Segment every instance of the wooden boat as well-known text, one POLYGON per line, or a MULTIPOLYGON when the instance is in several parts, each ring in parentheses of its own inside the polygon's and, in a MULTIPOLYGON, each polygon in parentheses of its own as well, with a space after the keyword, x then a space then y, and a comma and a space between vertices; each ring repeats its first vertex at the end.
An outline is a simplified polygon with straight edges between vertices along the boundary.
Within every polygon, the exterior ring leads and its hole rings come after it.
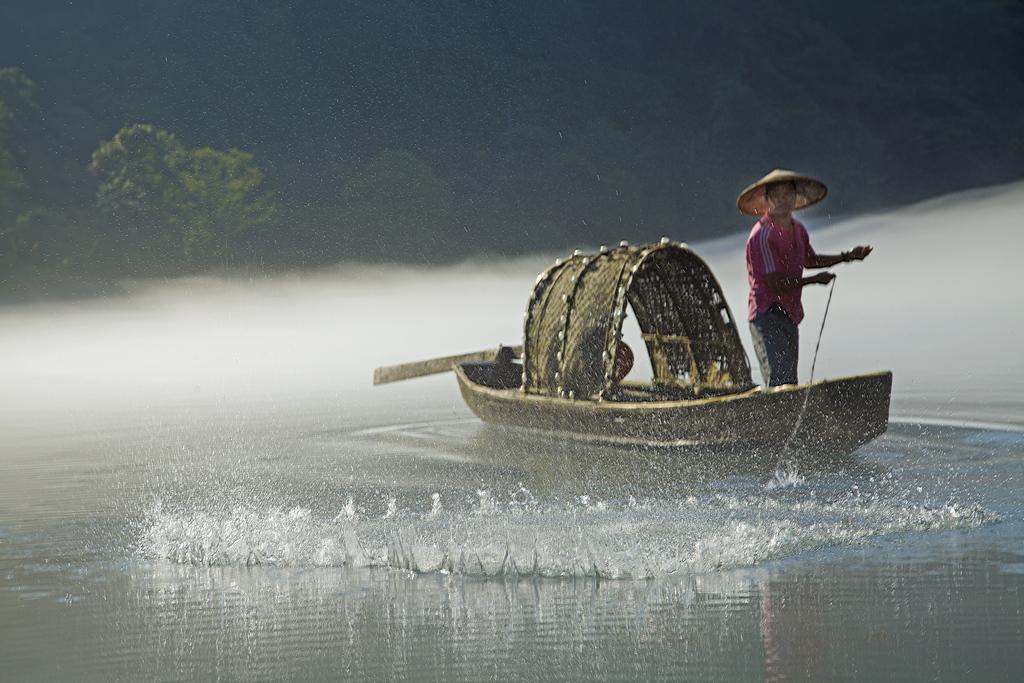
POLYGON ((890 371, 765 389, 752 383, 749 363, 720 286, 706 263, 684 244, 663 240, 657 244, 602 249, 598 254, 574 253, 570 258, 559 260, 536 279, 525 316, 523 345, 376 370, 375 384, 454 369, 464 401, 480 419, 494 424, 622 444, 738 450, 745 452, 835 458, 848 454, 887 430, 892 375, 890 371), (628 309, 635 315, 652 365, 651 382, 628 382, 617 379, 614 365, 628 309))

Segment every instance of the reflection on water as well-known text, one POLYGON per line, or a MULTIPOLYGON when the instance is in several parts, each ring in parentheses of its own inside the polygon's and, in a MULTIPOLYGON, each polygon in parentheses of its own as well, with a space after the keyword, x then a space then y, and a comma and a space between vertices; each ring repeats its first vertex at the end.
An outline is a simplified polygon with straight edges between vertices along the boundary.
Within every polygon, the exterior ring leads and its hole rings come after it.
POLYGON ((67 596, 33 594, 25 585, 20 595, 0 594, 6 642, 18 645, 5 656, 6 672, 30 670, 41 676, 72 672, 98 679, 108 676, 179 678, 350 678, 601 680, 629 678, 812 680, 885 678, 1009 680, 1024 662, 1019 643, 1024 576, 1000 572, 988 556, 972 554, 947 559, 939 549, 931 563, 865 560, 850 552, 806 567, 737 570, 654 581, 538 580, 491 580, 379 570, 200 567, 137 562, 117 568, 93 567, 68 581, 76 592, 67 596), (60 648, 43 652, 26 645, 43 634, 60 648))
POLYGON ((506 443, 465 415, 396 423, 387 416, 414 412, 391 406, 359 418, 307 414, 271 422, 258 415, 227 414, 198 423, 189 411, 154 422, 119 422, 85 435, 57 423, 45 434, 25 434, 6 458, 16 479, 4 479, 0 521, 0 651, 6 672, 18 677, 135 678, 257 677, 270 679, 319 677, 451 679, 794 678, 1004 678, 1024 663, 1019 646, 1024 590, 1021 491, 1024 444, 1019 434, 902 424, 840 468, 756 470, 674 460, 671 452, 627 453, 520 438, 506 443))

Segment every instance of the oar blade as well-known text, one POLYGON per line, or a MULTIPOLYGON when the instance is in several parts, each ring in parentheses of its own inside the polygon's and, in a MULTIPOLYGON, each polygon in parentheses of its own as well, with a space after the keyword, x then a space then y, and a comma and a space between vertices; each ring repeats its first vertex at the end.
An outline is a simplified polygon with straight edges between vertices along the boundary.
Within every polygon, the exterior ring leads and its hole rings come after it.
MULTIPOLYGON (((373 378, 374 385, 388 383, 451 371, 458 363, 478 361, 494 360, 501 347, 497 348, 418 361, 402 364, 375 368, 373 378)), ((510 347, 516 357, 520 357, 522 353, 522 346, 510 347)))

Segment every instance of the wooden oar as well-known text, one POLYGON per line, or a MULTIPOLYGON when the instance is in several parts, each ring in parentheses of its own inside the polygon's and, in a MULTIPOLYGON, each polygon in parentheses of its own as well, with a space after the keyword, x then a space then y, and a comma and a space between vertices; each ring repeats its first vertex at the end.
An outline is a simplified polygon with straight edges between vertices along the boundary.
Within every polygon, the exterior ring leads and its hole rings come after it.
POLYGON ((392 382, 451 371, 457 364, 465 362, 495 360, 500 348, 510 348, 515 357, 521 357, 524 347, 520 346, 504 347, 407 363, 398 365, 379 367, 374 370, 373 381, 374 385, 392 382))

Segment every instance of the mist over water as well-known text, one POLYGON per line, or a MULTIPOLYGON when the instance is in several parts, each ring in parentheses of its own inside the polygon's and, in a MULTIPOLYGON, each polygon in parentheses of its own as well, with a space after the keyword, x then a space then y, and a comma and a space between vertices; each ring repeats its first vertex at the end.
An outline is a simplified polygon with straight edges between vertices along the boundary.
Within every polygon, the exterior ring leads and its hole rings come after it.
MULTIPOLYGON (((1020 662, 1011 642, 1019 629, 1023 545, 1024 366, 1015 350, 1023 325, 1014 257, 1024 213, 1024 183, 960 194, 885 214, 808 225, 819 253, 875 245, 867 262, 839 266, 815 378, 893 369, 896 424, 841 468, 810 470, 783 463, 768 469, 512 434, 481 424, 464 406, 451 375, 372 387, 373 367, 520 342, 523 311, 535 278, 558 254, 438 268, 350 266, 265 279, 198 278, 129 284, 121 298, 0 308, 0 583, 0 647, 33 654, 33 633, 65 633, 71 670, 130 677, 159 663, 173 677, 197 677, 208 660, 235 678, 248 652, 261 652, 259 671, 271 678, 352 670, 365 675, 477 678, 476 663, 539 677, 643 677, 658 662, 670 673, 746 678, 761 672, 837 671, 820 653, 842 659, 840 643, 855 643, 844 665, 915 674, 925 670, 1007 672, 1020 662), (902 648, 918 626, 942 634, 956 622, 979 627, 957 637, 968 655, 935 642, 905 660, 902 648), (520 654, 583 647, 594 650, 549 669, 523 668, 520 654), (296 643, 288 655, 274 655, 282 637, 296 643), (36 630, 4 632, 4 624, 31 624, 36 630), (723 649, 740 654, 727 660, 706 657, 723 649)), ((721 282, 753 364, 746 322, 745 233, 692 247, 708 261, 721 282)), ((806 289, 800 377, 807 378, 828 289, 806 289)), ((34 673, 51 666, 14 659, 34 673)))
MULTIPOLYGON (((370 376, 375 366, 520 342, 523 312, 535 276, 553 257, 471 262, 448 268, 341 266, 337 269, 255 280, 204 278, 134 283, 125 297, 64 304, 16 306, 0 310, 0 370, 6 385, 0 404, 5 413, 201 402, 286 401, 296 397, 385 401, 398 392, 416 392, 436 379, 370 389, 370 376)), ((1024 359, 1018 351, 1024 324, 1018 256, 1024 219, 1024 184, 1017 184, 957 194, 892 212, 835 222, 811 221, 812 243, 820 253, 833 253, 860 244, 872 244, 876 251, 863 263, 840 265, 815 377, 819 379, 882 369, 894 370, 894 411, 954 419, 989 419, 1023 425, 1024 359)), ((744 231, 706 244, 691 244, 710 264, 722 284, 757 375, 745 317, 747 287, 743 257, 744 231)), ((807 378, 827 295, 825 287, 808 287, 804 295, 807 318, 802 326, 801 377, 807 378)), ((655 241, 659 235, 623 235, 635 241, 655 241)), ((684 227, 670 238, 687 241, 684 227)))

